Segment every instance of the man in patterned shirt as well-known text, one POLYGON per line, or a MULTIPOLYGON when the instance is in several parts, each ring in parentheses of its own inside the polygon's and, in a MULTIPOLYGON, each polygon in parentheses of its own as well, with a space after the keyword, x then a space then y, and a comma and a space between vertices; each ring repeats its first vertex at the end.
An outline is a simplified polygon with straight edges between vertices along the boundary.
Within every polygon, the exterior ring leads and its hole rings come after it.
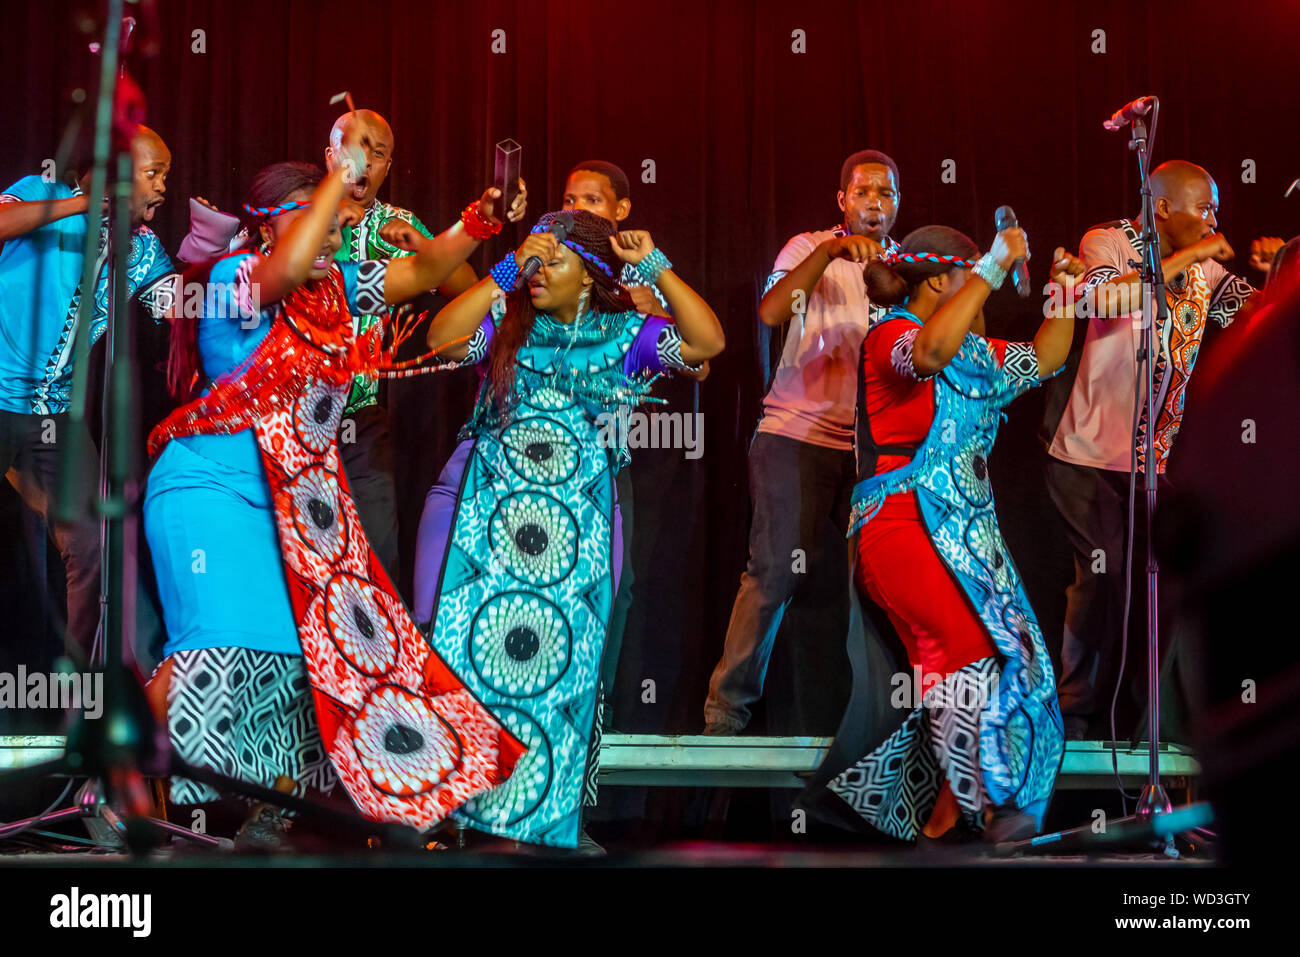
MULTIPOLYGON (((362 523, 373 549, 396 586, 401 580, 399 572, 397 518, 390 423, 387 411, 379 402, 378 382, 370 376, 355 377, 341 423, 340 454, 362 523)), ((328 164, 352 124, 357 127, 357 140, 366 152, 366 166, 345 199, 340 215, 343 243, 335 258, 343 262, 404 257, 412 254, 393 243, 401 230, 413 228, 427 238, 435 237, 411 211, 376 199, 392 165, 394 141, 392 129, 382 116, 368 109, 342 115, 333 126, 326 154, 328 164)), ((437 290, 445 297, 452 299, 478 281, 473 269, 463 262, 437 290)), ((358 334, 389 318, 387 314, 354 316, 358 334)))
MULTIPOLYGON (((41 515, 64 561, 67 583, 67 652, 84 660, 90 655, 99 620, 100 539, 98 522, 88 518, 70 523, 54 519, 52 498, 58 493, 62 452, 71 429, 69 407, 86 232, 92 208, 99 229, 98 266, 89 339, 92 344, 104 334, 108 318, 108 216, 87 193, 89 175, 71 184, 33 174, 19 180, 0 194, 0 403, 0 466, 27 506, 41 515)), ((127 258, 126 293, 141 302, 156 318, 163 318, 175 300, 177 276, 157 236, 147 226, 164 200, 166 182, 172 154, 156 132, 141 126, 130 144, 135 174, 131 199, 131 249, 127 258)), ((97 494, 99 469, 95 459, 85 462, 78 477, 80 501, 90 501, 97 494)))
MULTIPOLYGON (((1095 227, 1082 238, 1079 256, 1089 268, 1079 289, 1088 299, 1088 326, 1079 365, 1064 412, 1050 439, 1046 483, 1073 545, 1076 579, 1069 588, 1058 694, 1068 738, 1080 739, 1103 729, 1094 726, 1102 709, 1096 691, 1114 684, 1113 653, 1127 626, 1123 619, 1125 550, 1130 470, 1144 471, 1146 434, 1145 389, 1139 390, 1136 354, 1141 337, 1139 264, 1145 243, 1139 221, 1123 220, 1095 227), (1138 438, 1133 437, 1134 403, 1139 406, 1138 438)), ((1218 187, 1206 169, 1177 159, 1156 167, 1150 177, 1169 311, 1159 334, 1155 367, 1156 413, 1154 444, 1158 475, 1162 475, 1182 418, 1184 391, 1199 351, 1207 320, 1226 327, 1255 290, 1244 280, 1226 271, 1221 263, 1234 253, 1217 229, 1218 187)), ((1144 527, 1140 504, 1135 526, 1144 527)))
MULTIPOLYGON (((753 507, 748 563, 731 614, 723 654, 712 675, 705 708, 706 734, 737 734, 750 720, 749 706, 759 699, 777 632, 798 583, 809 574, 844 582, 848 569, 809 569, 804 556, 812 554, 829 521, 843 536, 848 524, 850 494, 856 481, 854 430, 861 346, 873 317, 863 277, 864 267, 893 243, 888 237, 896 217, 899 199, 898 168, 890 157, 871 149, 849 155, 842 166, 837 199, 844 218, 834 229, 802 233, 792 238, 778 255, 759 308, 760 320, 774 327, 794 318, 749 451, 750 488, 753 507)), ((848 593, 841 589, 842 634, 848 623, 848 593)))

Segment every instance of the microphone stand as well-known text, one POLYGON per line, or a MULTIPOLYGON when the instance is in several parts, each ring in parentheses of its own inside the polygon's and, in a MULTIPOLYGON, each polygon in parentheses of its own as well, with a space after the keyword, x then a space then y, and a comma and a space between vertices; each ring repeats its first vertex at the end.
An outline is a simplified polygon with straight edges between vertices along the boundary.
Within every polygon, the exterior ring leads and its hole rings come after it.
MULTIPOLYGON (((1199 802, 1174 810, 1159 775, 1159 683, 1158 568, 1152 532, 1157 496, 1158 472, 1154 444, 1157 411, 1154 364, 1160 347, 1159 330, 1168 328, 1168 311, 1160 245, 1149 178, 1150 140, 1144 119, 1137 117, 1132 120, 1129 147, 1137 156, 1142 202, 1142 262, 1129 264, 1138 268, 1141 287, 1141 334, 1136 357, 1139 368, 1144 366, 1146 431, 1143 441, 1147 539, 1146 543, 1149 746, 1148 775, 1133 815, 1108 822, 1099 834, 1091 824, 998 845, 997 854, 1013 854, 1020 851, 1113 848, 1123 845, 1154 847, 1171 857, 1179 856, 1174 837, 1181 834, 1194 844, 1212 843, 1215 834, 1207 829, 1214 818, 1209 804, 1199 802)), ((1154 98, 1152 130, 1158 121, 1159 100, 1154 98)), ((1127 642, 1127 620, 1121 638, 1127 642)), ((1139 439, 1135 431, 1132 440, 1134 447, 1139 439)))
MULTIPOLYGON (((1144 365, 1146 416, 1144 447, 1146 510, 1148 702, 1150 733, 1148 779, 1139 798, 1135 816, 1141 821, 1171 811, 1171 804, 1159 777, 1159 674, 1158 567, 1153 538, 1153 519, 1157 502, 1158 465, 1155 454, 1154 437, 1157 420, 1154 362, 1160 345, 1159 330, 1167 328, 1168 312, 1159 236, 1156 229, 1153 199, 1149 179, 1149 139, 1145 122, 1139 117, 1133 121, 1129 148, 1136 153, 1141 186, 1144 248, 1140 268, 1142 299, 1141 341, 1137 356, 1139 366, 1144 365)), ((1165 838, 1171 845, 1172 837, 1165 838)), ((1158 118, 1158 100, 1155 107, 1158 118)))

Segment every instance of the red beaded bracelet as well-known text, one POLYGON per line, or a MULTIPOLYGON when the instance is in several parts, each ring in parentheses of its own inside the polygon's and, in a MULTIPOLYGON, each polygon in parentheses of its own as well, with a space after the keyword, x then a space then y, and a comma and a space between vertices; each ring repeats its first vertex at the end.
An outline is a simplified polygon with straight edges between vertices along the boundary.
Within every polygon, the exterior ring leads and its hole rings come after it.
POLYGON ((470 203, 462 212, 460 218, 468 234, 475 240, 483 240, 500 232, 503 225, 500 221, 494 222, 481 214, 478 201, 470 203))

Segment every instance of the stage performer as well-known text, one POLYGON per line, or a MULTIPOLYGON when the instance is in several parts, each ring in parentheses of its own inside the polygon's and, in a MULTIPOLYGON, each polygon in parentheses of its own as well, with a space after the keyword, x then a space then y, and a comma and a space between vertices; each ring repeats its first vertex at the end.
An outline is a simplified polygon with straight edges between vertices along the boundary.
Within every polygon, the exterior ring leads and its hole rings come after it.
MULTIPOLYGON (((380 400, 378 380, 365 374, 355 377, 342 420, 340 451, 353 498, 370 543, 392 581, 400 585, 402 577, 399 565, 397 515, 390 416, 380 400)), ((348 188, 342 206, 342 245, 335 257, 342 262, 401 258, 412 253, 397 243, 409 228, 441 243, 411 211, 376 198, 391 168, 394 152, 394 133, 385 118, 372 110, 362 109, 340 115, 332 129, 326 155, 328 163, 346 137, 353 137, 365 151, 366 163, 357 181, 348 188)), ((437 291, 450 300, 466 290, 478 279, 472 267, 463 261, 439 286, 437 291)), ((359 335, 402 316, 413 307, 406 305, 395 314, 354 315, 355 332, 359 335)), ((453 242, 461 227, 456 223, 443 236, 453 242)), ((522 184, 517 201, 522 209, 527 197, 522 184)))
MULTIPOLYGON (((1081 739, 1099 733, 1115 679, 1118 641, 1125 634, 1124 607, 1127 514, 1131 468, 1138 472, 1136 527, 1145 529, 1144 481, 1146 429, 1145 385, 1139 390, 1136 357, 1141 335, 1139 274, 1134 268, 1144 244, 1140 219, 1116 221, 1093 228, 1082 239, 1079 254, 1088 267, 1083 287, 1089 306, 1089 321, 1077 371, 1064 406, 1048 403, 1050 438, 1046 475, 1048 490, 1066 528, 1074 553, 1075 581, 1068 587, 1059 695, 1068 738, 1081 739), (1135 402, 1139 432, 1134 441, 1135 402)), ((1208 320, 1226 327, 1255 291, 1248 282, 1226 271, 1220 262, 1234 256, 1226 238, 1217 232, 1218 187, 1206 169, 1174 159, 1158 166, 1150 177, 1170 317, 1157 335, 1155 452, 1161 477, 1182 420, 1185 388, 1199 352, 1208 320)), ((1260 269, 1282 243, 1266 238, 1254 244, 1260 269)))
MULTIPOLYGON (((1020 229, 1004 230, 982 258, 970 238, 945 226, 928 226, 911 232, 898 248, 867 268, 866 280, 872 303, 894 305, 864 339, 857 422, 859 480, 853 491, 849 530, 853 537, 855 603, 865 596, 886 611, 922 684, 897 705, 910 705, 902 724, 880 743, 863 740, 860 758, 825 784, 874 828, 901 839, 974 837, 987 824, 986 838, 996 841, 1028 836, 1040 826, 1065 751, 1049 653, 996 520, 987 463, 1004 406, 1061 367, 1068 353, 1073 327, 1073 301, 1057 303, 1032 342, 1019 343, 986 337, 982 306, 1017 257, 1028 257, 1026 238, 1020 229)), ((1051 278, 1069 289, 1084 266, 1057 248, 1051 278)), ((841 727, 836 744, 845 749, 852 735, 841 727)))
MULTIPOLYGON (((357 337, 351 314, 374 314, 437 285, 500 223, 491 216, 497 192, 491 189, 462 213, 463 228, 439 245, 410 229, 395 239, 414 256, 392 261, 334 262, 341 239, 335 216, 340 198, 365 161, 351 146, 327 176, 311 164, 279 163, 258 173, 244 212, 255 247, 198 267, 192 279, 207 285, 202 316, 174 321, 169 383, 199 394, 156 428, 148 446, 157 459, 149 476, 144 515, 169 632, 167 655, 150 688, 156 702, 165 696, 171 744, 186 762, 266 786, 286 776, 298 794, 330 792, 339 779, 362 815, 429 828, 463 802, 505 780, 523 749, 427 647, 370 548, 339 465, 337 428, 353 375, 394 370, 390 352, 381 355, 377 326, 357 337)), ((255 843, 273 845, 283 838, 285 815, 262 806, 255 843)), ((212 788, 176 777, 170 795, 178 805, 216 800, 212 788)))
MULTIPOLYGON (((90 317, 89 342, 93 345, 106 331, 108 320, 107 208, 87 195, 91 173, 75 160, 64 180, 37 175, 25 176, 0 193, 0 336, 6 344, 0 350, 0 466, 27 506, 41 515, 63 559, 67 585, 67 652, 86 667, 100 618, 100 528, 97 520, 56 520, 53 508, 58 489, 61 458, 72 425, 69 413, 86 231, 91 218, 99 232, 100 259, 90 317)), ((126 292, 161 321, 175 302, 178 275, 150 223, 164 201, 173 156, 161 136, 141 125, 130 140, 133 174, 130 203, 131 249, 126 260, 126 292)), ((83 446, 88 455, 77 479, 79 499, 88 504, 98 492, 99 469, 95 446, 87 436, 83 446)), ((214 256, 220 249, 195 244, 214 256)))
MULTIPOLYGON (((750 706, 761 697, 769 661, 784 613, 803 577, 791 557, 797 552, 811 553, 829 521, 839 533, 845 529, 854 474, 853 430, 857 355, 870 324, 883 312, 868 301, 862 265, 888 247, 900 200, 898 167, 890 157, 873 149, 852 154, 842 163, 837 200, 844 220, 833 229, 802 233, 789 240, 778 256, 758 310, 761 321, 775 327, 797 317, 788 335, 749 450, 749 479, 753 510, 748 561, 732 609, 722 654, 713 672, 704 709, 706 735, 738 734, 750 721, 750 706)), ((842 581, 843 564, 837 560, 832 569, 810 568, 807 573, 842 581)), ((843 632, 844 592, 838 591, 838 627, 843 632)))
POLYGON ((460 444, 427 499, 417 542, 416 620, 432 620, 431 645, 530 750, 506 785, 467 803, 457 816, 474 828, 522 841, 562 847, 577 846, 588 748, 596 715, 598 674, 622 555, 613 477, 629 458, 618 410, 646 400, 654 373, 696 366, 723 350, 723 331, 709 305, 681 280, 644 230, 616 232, 612 223, 583 209, 545 214, 516 252, 500 261, 483 280, 443 309, 430 324, 428 344, 465 363, 482 363, 484 379, 460 444), (639 313, 616 279, 623 263, 630 263, 664 294, 677 323, 639 313), (514 291, 519 270, 534 255, 543 265, 521 290, 514 291), (547 230, 559 216, 573 225, 562 244, 547 230), (505 312, 494 316, 493 301, 504 295, 505 312), (472 333, 467 346, 448 345, 472 333))

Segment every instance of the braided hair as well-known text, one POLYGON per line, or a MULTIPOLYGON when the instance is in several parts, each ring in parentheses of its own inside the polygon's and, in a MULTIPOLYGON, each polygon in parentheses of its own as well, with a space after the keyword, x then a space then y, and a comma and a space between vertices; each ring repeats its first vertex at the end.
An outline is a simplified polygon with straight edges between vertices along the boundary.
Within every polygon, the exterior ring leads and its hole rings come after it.
MULTIPOLYGON (((270 210, 285 202, 294 193, 304 190, 313 193, 326 174, 318 165, 304 162, 286 161, 267 166, 258 172, 251 183, 246 199, 246 206, 256 210, 270 210)), ((270 217, 243 209, 240 216, 241 223, 248 231, 251 245, 255 247, 260 243, 260 228, 270 217)))
MULTIPOLYGON (((907 300, 926 279, 948 273, 955 267, 950 263, 922 260, 917 262, 899 261, 889 263, 874 261, 867 269, 864 276, 870 301, 874 304, 885 306, 899 305, 907 300)), ((915 229, 905 237, 897 251, 903 255, 927 253, 969 260, 979 257, 978 247, 969 237, 957 230, 942 225, 932 225, 915 229)))
MULTIPOLYGON (((175 400, 182 402, 193 398, 203 389, 200 380, 201 361, 197 343, 198 317, 178 315, 172 323, 167 364, 167 387, 175 400)), ((324 177, 324 171, 314 164, 301 162, 281 162, 266 167, 257 173, 250 186, 246 204, 256 209, 275 208, 296 192, 303 190, 313 191, 324 177)), ((249 242, 245 248, 256 248, 260 241, 260 226, 269 219, 269 215, 254 215, 245 210, 240 214, 241 224, 248 230, 249 242)), ((210 263, 194 265, 186 275, 207 273, 210 263)))
MULTIPOLYGON (((635 308, 630 296, 617 281, 623 263, 614 253, 609 239, 618 231, 613 223, 587 210, 567 210, 543 214, 532 232, 546 231, 557 216, 572 217, 572 227, 568 232, 565 245, 582 247, 579 257, 587 275, 592 279, 587 307, 589 311, 602 314, 627 312, 635 308)), ((505 314, 499 324, 490 346, 488 365, 488 386, 494 407, 498 413, 502 412, 513 391, 517 353, 531 333, 537 314, 527 286, 507 294, 505 314)))

